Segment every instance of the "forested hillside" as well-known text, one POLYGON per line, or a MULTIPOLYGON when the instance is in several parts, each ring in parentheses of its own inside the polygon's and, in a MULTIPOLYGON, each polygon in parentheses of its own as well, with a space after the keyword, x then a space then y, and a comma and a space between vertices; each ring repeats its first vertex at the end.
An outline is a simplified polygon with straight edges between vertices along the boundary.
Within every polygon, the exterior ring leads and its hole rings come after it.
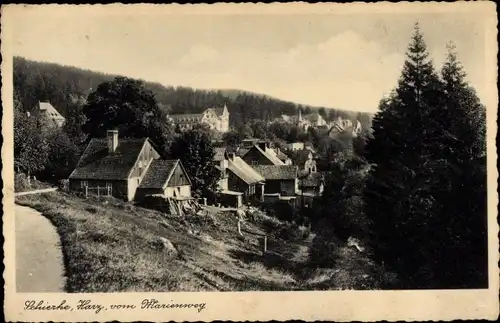
MULTIPOLYGON (((226 104, 230 113, 230 125, 236 127, 256 119, 268 121, 278 117, 282 114, 295 115, 299 107, 304 113, 317 111, 327 119, 332 120, 340 116, 354 120, 360 118, 364 127, 368 125, 371 115, 318 107, 304 106, 276 99, 266 95, 237 90, 199 90, 187 87, 179 87, 165 86, 158 83, 144 82, 146 87, 153 91, 160 108, 172 113, 197 113, 208 107, 226 104)), ((17 56, 14 60, 14 87, 17 98, 24 110, 32 110, 38 101, 49 101, 67 118, 72 104, 77 103, 82 104, 87 98, 88 94, 100 84, 113 79, 117 76, 57 64, 31 61, 17 56)))

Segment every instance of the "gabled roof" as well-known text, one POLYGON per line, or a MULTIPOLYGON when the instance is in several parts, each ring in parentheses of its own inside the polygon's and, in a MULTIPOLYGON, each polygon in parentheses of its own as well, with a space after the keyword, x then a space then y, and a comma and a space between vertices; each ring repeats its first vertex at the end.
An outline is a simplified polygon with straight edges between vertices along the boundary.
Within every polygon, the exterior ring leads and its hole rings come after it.
POLYGON ((266 150, 261 149, 258 145, 256 145, 250 149, 255 149, 261 153, 263 155, 270 161, 275 165, 285 165, 277 156, 274 152, 274 151, 266 149, 266 150))
POLYGON ((173 160, 163 160, 157 159, 153 160, 147 171, 147 172, 138 188, 156 188, 163 189, 167 186, 170 179, 176 167, 182 167, 183 171, 186 173, 186 177, 191 184, 188 174, 185 171, 180 160, 179 159, 173 160))
POLYGON ((112 153, 108 153, 108 148, 107 139, 103 138, 92 138, 80 159, 75 169, 69 177, 71 179, 112 180, 127 180, 145 144, 149 140, 148 138, 136 139, 119 139, 117 149, 112 153))
POLYGON ((48 102, 39 102, 39 109, 40 111, 44 111, 49 118, 54 119, 65 120, 65 118, 48 102))
POLYGON ((254 165, 255 170, 261 174, 266 180, 289 180, 296 179, 298 175, 298 167, 295 165, 254 165))
POLYGON ((282 161, 286 161, 286 160, 290 159, 286 154, 281 151, 277 151, 279 152, 276 152, 276 156, 282 161))
POLYGON ((225 112, 223 111, 227 111, 227 108, 225 104, 223 107, 212 108, 212 109, 216 114, 218 116, 223 116, 221 115, 225 112))
POLYGON ((247 184, 253 184, 265 181, 265 178, 243 160, 239 157, 235 156, 234 159, 228 159, 228 169, 247 184))

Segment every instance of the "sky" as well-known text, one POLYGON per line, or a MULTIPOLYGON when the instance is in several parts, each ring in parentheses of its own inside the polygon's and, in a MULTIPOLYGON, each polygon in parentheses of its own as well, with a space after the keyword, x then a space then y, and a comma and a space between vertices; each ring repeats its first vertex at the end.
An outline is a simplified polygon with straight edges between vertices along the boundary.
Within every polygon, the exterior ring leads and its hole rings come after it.
POLYGON ((241 89, 265 94, 298 103, 357 111, 375 112, 381 98, 396 86, 415 23, 419 22, 428 50, 436 68, 441 69, 448 40, 455 43, 458 57, 468 75, 467 80, 477 91, 481 99, 486 93, 485 37, 486 27, 481 16, 463 12, 376 12, 368 13, 333 11, 288 14, 278 13, 258 14, 254 11, 236 14, 189 13, 179 14, 164 13, 160 10, 122 13, 115 11, 69 11, 32 9, 25 11, 12 20, 12 54, 35 60, 74 66, 107 73, 118 74, 174 86, 188 86, 204 89, 241 89))

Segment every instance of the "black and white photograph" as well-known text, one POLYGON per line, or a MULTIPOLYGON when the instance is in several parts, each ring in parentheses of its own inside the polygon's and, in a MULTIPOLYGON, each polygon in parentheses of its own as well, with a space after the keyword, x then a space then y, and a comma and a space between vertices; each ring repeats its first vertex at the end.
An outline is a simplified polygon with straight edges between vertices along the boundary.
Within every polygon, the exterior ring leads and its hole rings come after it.
POLYGON ((210 309, 211 294, 202 303, 174 301, 182 292, 256 292, 289 292, 335 292, 338 297, 353 291, 492 291, 492 302, 498 306, 497 176, 495 139, 498 98, 496 87, 497 56, 495 3, 407 5, 405 10, 397 4, 344 6, 295 4, 257 5, 241 11, 236 3, 226 11, 214 6, 118 5, 124 7, 52 5, 2 6, 2 65, 3 137, 10 136, 2 148, 3 173, 5 198, 12 198, 12 209, 3 215, 10 218, 9 241, 11 289, 23 310, 34 316, 51 306, 110 315, 128 309, 184 311, 201 313, 210 309), (63 302, 25 296, 30 295, 148 293, 169 296, 127 302, 96 305, 92 298, 63 302), (314 11, 291 10, 301 5, 314 11))

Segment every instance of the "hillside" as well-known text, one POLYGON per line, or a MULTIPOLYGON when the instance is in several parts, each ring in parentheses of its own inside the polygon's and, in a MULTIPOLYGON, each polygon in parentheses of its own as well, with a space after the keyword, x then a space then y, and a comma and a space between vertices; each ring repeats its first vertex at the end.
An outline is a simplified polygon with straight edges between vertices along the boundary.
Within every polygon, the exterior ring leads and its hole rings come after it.
MULTIPOLYGON (((50 101, 63 116, 67 116, 73 104, 83 104, 89 93, 100 84, 111 80, 117 76, 53 63, 38 62, 19 57, 14 57, 14 87, 15 95, 25 110, 32 110, 36 105, 38 101, 50 101)), ((173 113, 196 113, 207 107, 227 104, 230 115, 230 122, 233 127, 244 124, 251 120, 258 119, 268 121, 278 117, 282 114, 295 115, 299 107, 306 112, 319 111, 324 108, 302 105, 277 99, 267 95, 234 89, 210 90, 195 89, 181 86, 177 87, 167 86, 157 83, 144 81, 146 87, 154 93, 159 105, 173 113)), ((369 114, 351 112, 335 109, 327 109, 327 117, 331 119, 340 116, 354 120, 361 117, 366 117, 370 118, 369 114)))
POLYGON ((292 229, 285 223, 259 212, 253 220, 245 221, 242 226, 243 237, 237 234, 237 220, 232 214, 213 207, 208 207, 208 216, 172 216, 109 198, 92 198, 86 199, 59 192, 40 195, 29 195, 16 198, 16 203, 34 208, 52 221, 61 237, 67 277, 66 292, 222 291, 279 290, 346 289, 371 289, 377 287, 373 263, 363 255, 346 246, 334 251, 340 259, 336 268, 314 268, 308 266, 308 254, 313 235, 306 236, 299 234, 289 235, 299 229, 292 229), (262 234, 268 236, 268 252, 263 254, 262 234), (176 250, 165 246, 164 241, 169 241, 176 250))

